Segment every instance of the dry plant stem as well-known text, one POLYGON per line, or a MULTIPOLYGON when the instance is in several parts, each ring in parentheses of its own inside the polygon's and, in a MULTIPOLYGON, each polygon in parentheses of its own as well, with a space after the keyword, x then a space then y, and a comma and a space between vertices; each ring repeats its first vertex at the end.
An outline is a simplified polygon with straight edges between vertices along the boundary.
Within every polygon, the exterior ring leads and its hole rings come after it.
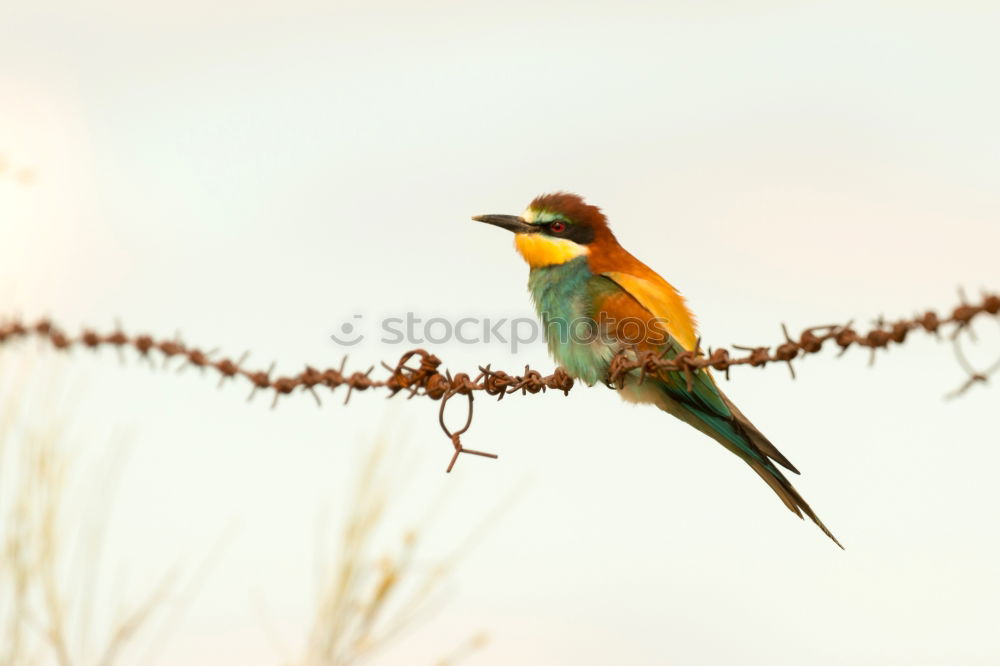
MULTIPOLYGON (((94 594, 80 591, 79 578, 97 579, 101 568, 95 559, 76 566, 86 536, 83 530, 75 538, 70 530, 83 522, 75 511, 80 496, 73 491, 74 463, 63 447, 68 437, 64 419, 58 416, 54 401, 46 403, 42 425, 36 425, 23 417, 27 382, 18 381, 17 375, 0 366, 0 377, 4 379, 0 400, 0 594, 0 666, 25 666, 39 664, 115 666, 126 658, 125 650, 134 647, 165 595, 167 583, 155 590, 140 607, 99 631, 109 633, 106 643, 88 620, 101 610, 94 594)), ((33 376, 30 363, 25 366, 26 377, 33 376)))
MULTIPOLYGON (((400 485, 396 472, 400 467, 387 464, 394 460, 387 438, 379 438, 365 454, 365 461, 356 474, 353 493, 344 499, 347 514, 340 541, 335 553, 321 553, 322 558, 335 557, 320 575, 315 616, 302 654, 289 662, 289 666, 355 666, 368 662, 406 629, 413 629, 420 621, 421 611, 429 611, 442 592, 444 575, 455 564, 455 557, 427 569, 425 561, 417 559, 421 534, 427 525, 406 531, 399 540, 387 548, 381 538, 400 485)), ((473 650, 465 649, 438 663, 455 664, 473 650)), ((468 642, 472 648, 482 647, 486 639, 481 637, 468 642)))
MULTIPOLYGON (((272 391, 274 407, 282 395, 308 391, 319 403, 319 386, 333 391, 346 386, 345 405, 355 391, 382 389, 391 397, 399 393, 442 401, 439 423, 455 449, 447 471, 451 470, 461 453, 493 458, 497 455, 463 448, 460 439, 471 423, 473 392, 482 391, 499 399, 511 393, 533 394, 552 389, 568 394, 575 382, 562 367, 546 376, 526 366, 522 374, 514 375, 484 365, 475 376, 440 371, 441 360, 423 349, 410 350, 393 366, 382 364, 388 374, 382 379, 372 377, 374 365, 365 372, 346 372, 346 357, 340 367, 321 370, 309 366, 295 375, 273 376, 274 364, 266 371, 245 368, 246 353, 238 361, 215 357, 215 350, 207 352, 181 342, 179 337, 159 340, 150 335, 127 335, 119 326, 108 334, 85 328, 78 336, 69 335, 46 318, 29 325, 16 318, 0 325, 0 344, 31 337, 42 339, 57 349, 113 347, 117 349, 131 348, 150 363, 156 353, 166 362, 176 357, 183 361, 181 368, 192 366, 217 372, 221 381, 241 377, 251 385, 251 399, 260 391, 272 391), (469 418, 465 427, 453 433, 445 426, 443 416, 444 403, 457 394, 469 396, 469 418)), ((793 360, 818 352, 831 340, 844 352, 853 347, 869 348, 873 362, 876 350, 903 344, 911 332, 919 330, 938 336, 946 329, 954 341, 978 316, 1000 314, 1000 294, 986 292, 978 303, 969 303, 962 293, 959 302, 946 317, 929 310, 911 318, 888 322, 880 319, 867 332, 860 332, 850 324, 812 326, 793 338, 783 325, 784 341, 775 346, 732 347, 747 353, 737 356, 725 348, 710 349, 706 355, 698 345, 695 351, 681 351, 671 358, 652 352, 623 351, 612 359, 607 385, 621 387, 629 376, 665 371, 682 373, 690 384, 694 372, 705 367, 724 372, 727 379, 732 366, 762 367, 775 362, 786 363, 794 376, 793 360)), ((991 373, 1000 371, 1000 360, 985 371, 975 371, 959 356, 970 379, 952 395, 960 395, 977 383, 984 382, 991 373)))

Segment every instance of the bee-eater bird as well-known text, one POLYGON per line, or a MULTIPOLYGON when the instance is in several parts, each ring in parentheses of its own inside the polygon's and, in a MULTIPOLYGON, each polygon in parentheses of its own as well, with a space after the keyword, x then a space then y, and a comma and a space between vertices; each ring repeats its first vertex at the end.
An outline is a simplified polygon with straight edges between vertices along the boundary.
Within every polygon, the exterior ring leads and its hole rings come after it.
MULTIPOLYGON (((590 385, 608 379, 611 360, 617 353, 653 350, 671 359, 683 350, 699 352, 695 321, 678 290, 619 245, 600 209, 586 203, 578 195, 560 192, 537 197, 521 215, 481 215, 472 219, 513 231, 516 249, 530 266, 528 285, 544 329, 551 354, 571 375, 590 385)), ((834 542, 841 545, 774 463, 798 474, 797 470, 721 391, 707 369, 694 372, 690 387, 684 373, 663 371, 642 378, 637 370, 628 375, 618 391, 626 401, 652 404, 711 437, 748 464, 797 516, 807 515, 834 542)))

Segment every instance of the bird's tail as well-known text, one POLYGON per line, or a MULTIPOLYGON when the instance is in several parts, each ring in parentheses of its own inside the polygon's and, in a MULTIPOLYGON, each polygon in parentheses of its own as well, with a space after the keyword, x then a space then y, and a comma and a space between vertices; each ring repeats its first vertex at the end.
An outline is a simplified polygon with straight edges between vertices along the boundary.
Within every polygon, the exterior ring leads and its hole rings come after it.
POLYGON ((759 431, 737 410, 733 409, 733 413, 730 418, 724 419, 695 410, 691 410, 707 427, 706 432, 715 439, 746 462, 768 485, 791 511, 801 518, 807 516, 835 543, 843 550, 844 547, 820 519, 776 465, 775 461, 798 473, 795 469, 759 431))
POLYGON ((652 403, 704 433, 744 460, 769 486, 789 509, 799 517, 807 516, 835 543, 843 549, 842 545, 778 468, 777 463, 793 472, 799 473, 790 462, 718 389, 710 378, 699 387, 704 389, 701 393, 685 391, 681 382, 651 381, 628 384, 621 390, 622 397, 631 401, 652 403))
POLYGON ((797 473, 796 469, 738 409, 725 396, 721 397, 728 408, 728 414, 713 413, 703 405, 688 400, 686 404, 678 401, 668 391, 660 394, 668 399, 657 402, 660 407, 708 435, 745 461, 771 488, 791 511, 800 517, 807 516, 832 540, 843 550, 842 545, 778 468, 776 462, 797 473))
POLYGON ((770 487, 790 510, 801 518, 806 515, 835 543, 843 550, 843 546, 811 508, 785 476, 769 461, 764 462, 742 456, 750 466, 770 487))

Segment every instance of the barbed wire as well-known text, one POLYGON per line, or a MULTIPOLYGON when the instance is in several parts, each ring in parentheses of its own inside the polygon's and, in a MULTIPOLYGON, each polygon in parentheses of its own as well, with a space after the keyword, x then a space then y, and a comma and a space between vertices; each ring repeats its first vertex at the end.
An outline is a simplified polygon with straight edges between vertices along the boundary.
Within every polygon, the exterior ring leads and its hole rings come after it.
MULTIPOLYGON (((57 349, 114 347, 121 356, 127 347, 152 365, 154 353, 162 356, 164 368, 175 358, 184 360, 178 371, 190 366, 219 373, 219 385, 241 377, 251 384, 250 401, 261 391, 273 391, 272 407, 276 406, 280 397, 298 391, 311 393, 318 405, 322 404, 317 388, 333 391, 346 387, 345 405, 356 391, 387 390, 390 397, 404 392, 410 398, 422 395, 441 402, 438 422, 455 449, 446 471, 451 471, 461 453, 493 458, 498 455, 465 448, 460 439, 472 425, 474 392, 484 392, 499 399, 514 393, 533 394, 557 389, 567 395, 576 383, 566 370, 559 366, 548 376, 526 366, 521 374, 512 374, 481 365, 476 374, 442 372, 440 358, 423 349, 408 350, 394 366, 381 363, 388 374, 383 378, 373 378, 374 365, 364 372, 347 372, 346 356, 338 368, 317 369, 308 365, 298 374, 274 376, 274 363, 265 371, 245 368, 249 351, 237 359, 217 358, 217 350, 204 351, 184 343, 178 337, 160 340, 149 334, 127 335, 119 323, 110 334, 86 328, 78 335, 69 335, 47 318, 28 324, 17 318, 0 322, 0 345, 32 337, 45 341, 57 349), (447 402, 456 395, 468 396, 468 416, 463 427, 453 432, 446 426, 444 414, 447 402)), ((671 356, 659 352, 626 350, 613 357, 605 384, 619 389, 638 370, 638 380, 659 372, 679 372, 685 376, 690 391, 695 372, 707 367, 724 373, 727 380, 732 366, 764 367, 772 363, 786 363, 794 379, 793 360, 820 352, 826 342, 833 341, 840 349, 840 356, 853 346, 870 349, 872 363, 877 350, 903 344, 911 332, 920 330, 938 337, 947 332, 959 363, 968 376, 963 385, 945 397, 955 398, 1000 370, 1000 358, 985 370, 974 369, 961 348, 960 336, 978 316, 986 314, 996 317, 1000 311, 1000 294, 984 293, 980 302, 972 303, 960 292, 960 302, 946 317, 929 310, 912 318, 889 322, 880 317, 866 333, 859 332, 852 323, 807 327, 794 339, 783 324, 784 341, 775 346, 732 346, 745 354, 737 356, 724 347, 701 352, 700 340, 694 351, 682 351, 671 356)))

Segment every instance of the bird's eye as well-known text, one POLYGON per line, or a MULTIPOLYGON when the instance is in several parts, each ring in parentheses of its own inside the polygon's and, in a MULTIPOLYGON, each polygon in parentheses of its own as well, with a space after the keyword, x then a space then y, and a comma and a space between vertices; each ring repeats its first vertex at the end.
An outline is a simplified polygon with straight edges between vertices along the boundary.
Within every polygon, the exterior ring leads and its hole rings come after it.
POLYGON ((566 224, 560 221, 554 221, 549 226, 549 230, 554 233, 563 233, 566 229, 566 224))

